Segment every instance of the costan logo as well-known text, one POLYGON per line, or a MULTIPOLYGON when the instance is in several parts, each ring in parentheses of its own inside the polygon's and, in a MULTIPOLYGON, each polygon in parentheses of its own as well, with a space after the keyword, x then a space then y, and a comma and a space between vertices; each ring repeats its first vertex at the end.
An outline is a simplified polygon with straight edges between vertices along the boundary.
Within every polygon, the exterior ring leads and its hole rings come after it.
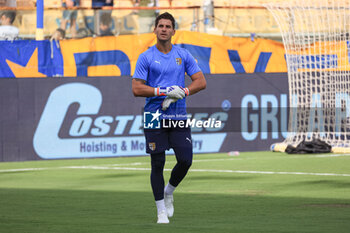
MULTIPOLYGON (((146 146, 154 146, 146 144, 142 128, 152 127, 160 127, 160 112, 150 113, 143 115, 136 115, 128 113, 128 115, 122 115, 114 113, 107 115, 102 113, 107 111, 101 108, 103 100, 101 91, 93 85, 77 82, 60 85, 52 90, 49 96, 38 123, 33 139, 33 147, 38 156, 45 159, 79 158, 96 157, 141 155, 145 153, 146 146)), ((196 128, 192 128, 192 132, 203 133, 195 135, 196 138, 192 141, 195 150, 199 152, 214 151, 218 151, 227 133, 221 133, 224 123, 221 128, 215 128, 207 129, 203 127, 196 128), (206 135, 204 131, 211 133, 206 135), (204 141, 209 141, 205 144, 204 148, 204 141)), ((227 113, 217 112, 211 114, 199 112, 194 114, 190 122, 192 127, 193 124, 201 121, 203 114, 209 118, 215 118, 227 121, 227 113)))
POLYGON ((104 156, 129 155, 139 155, 145 152, 146 143, 145 145, 142 129, 142 115, 125 115, 111 116, 99 114, 102 103, 102 95, 99 89, 91 85, 82 83, 70 83, 59 86, 52 91, 48 99, 33 137, 33 146, 37 154, 44 159, 74 158, 104 156), (70 108, 74 103, 78 103, 79 107, 73 120, 69 125, 65 125, 65 120, 70 108), (68 129, 63 138, 60 132, 68 126, 68 129), (125 136, 126 133, 131 136, 125 136), (129 128, 129 132, 125 131, 129 128))

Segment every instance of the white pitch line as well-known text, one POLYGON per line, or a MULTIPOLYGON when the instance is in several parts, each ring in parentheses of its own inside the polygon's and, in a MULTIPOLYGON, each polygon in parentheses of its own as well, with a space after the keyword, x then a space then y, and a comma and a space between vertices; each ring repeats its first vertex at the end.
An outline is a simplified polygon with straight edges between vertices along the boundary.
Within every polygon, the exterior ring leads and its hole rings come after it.
POLYGON ((350 156, 350 154, 325 154, 327 155, 321 154, 323 155, 317 155, 313 157, 316 157, 321 158, 336 157, 350 156))
MULTIPOLYGON (((322 176, 341 176, 350 177, 350 174, 325 173, 318 173, 296 172, 284 172, 262 171, 250 171, 230 170, 226 170, 204 169, 190 169, 191 172, 204 172, 225 173, 230 173, 251 174, 268 174, 275 175, 273 174, 284 175, 301 175, 322 176)), ((62 168, 79 169, 88 169, 109 170, 125 170, 144 171, 148 171, 152 170, 150 168, 146 168, 118 167, 111 167, 89 166, 71 166, 69 167, 64 167, 62 168)), ((166 171, 170 171, 173 169, 163 169, 166 171)))
MULTIPOLYGON (((232 158, 216 159, 205 159, 197 160, 193 160, 193 162, 208 162, 223 161, 238 160, 243 158, 239 158, 235 157, 236 158, 232 158)), ((245 159, 247 159, 246 157, 245 159)))
POLYGON ((343 176, 350 177, 350 174, 346 174, 328 173, 316 173, 298 172, 282 172, 264 171, 248 171, 230 170, 214 170, 198 169, 194 169, 190 171, 205 172, 212 172, 233 173, 252 174, 270 174, 289 175, 303 175, 322 176, 343 176))
POLYGON ((135 162, 133 163, 124 163, 116 164, 112 164, 108 165, 110 164, 102 165, 103 166, 124 166, 122 165, 126 166, 133 165, 133 166, 150 164, 150 162, 135 162))
POLYGON ((43 170, 47 170, 50 168, 22 168, 20 169, 6 169, 0 170, 0 172, 4 173, 9 172, 14 172, 29 171, 43 170))
MULTIPOLYGON (((350 154, 315 154, 317 155, 312 155, 292 156, 287 157, 290 158, 308 158, 312 157, 323 158, 335 157, 350 156, 350 154)), ((193 160, 193 163, 204 162, 228 161, 232 160, 253 159, 255 159, 256 158, 235 157, 233 158, 212 159, 207 159, 193 160)), ((0 173, 10 172, 31 171, 37 170, 41 170, 56 169, 53 167, 51 168, 29 168, 9 169, 5 169, 1 170, 0 168, 0 173)), ((99 165, 102 166, 130 166, 147 165, 151 163, 149 162, 135 162, 133 163, 129 163, 111 164, 99 165)), ((236 173, 240 173, 240 171, 235 171, 236 173)), ((241 172, 250 173, 250 171, 247 172, 243 171, 241 172)), ((345 174, 346 177, 350 174, 345 174)), ((170 162, 176 162, 176 160, 172 161, 170 162)), ((337 175, 343 175, 341 174, 334 174, 337 175)), ((260 173, 264 175, 264 172, 260 173)), ((278 173, 273 173, 276 174, 280 174, 278 173)), ((65 167, 63 168, 67 168, 69 167, 65 167)), ((213 171, 215 170, 211 170, 209 171, 213 171)), ((220 171, 222 170, 217 170, 220 171)))
MULTIPOLYGON (((335 176, 350 177, 350 174, 327 173, 320 173, 298 172, 285 172, 263 171, 250 171, 232 170, 228 170, 206 169, 191 169, 191 172, 203 172, 224 173, 228 173, 251 174, 256 174, 279 175, 299 175, 322 176, 335 176)), ((40 168, 30 168, 10 169, 6 169, 0 170, 0 173, 5 173, 27 171, 36 171, 40 170, 59 169, 83 169, 106 170, 123 170, 144 171, 148 171, 152 170, 149 168, 127 167, 121 167, 99 166, 64 166, 66 167, 62 167, 40 168)), ((163 169, 166 171, 170 171, 173 169, 163 169)))
MULTIPOLYGON (((149 162, 141 162, 127 163, 113 164, 109 164, 99 165, 102 166, 128 166, 146 165, 150 164, 150 160, 149 162)), ((216 159, 207 159, 195 160, 191 161, 194 163, 201 162, 211 162, 222 161, 237 160, 242 158, 238 158, 234 157, 236 158, 232 158, 216 159)), ((176 162, 176 160, 172 160, 174 161, 168 161, 171 162, 176 162)))
MULTIPOLYGON (((252 160, 257 158, 247 158, 243 156, 242 157, 236 156, 230 158, 214 159, 198 159, 200 160, 195 159, 192 161, 193 163, 204 162, 213 162, 220 161, 245 160, 249 159, 252 160)), ((330 154, 326 155, 322 154, 318 154, 314 155, 308 155, 296 156, 288 155, 288 158, 306 158, 315 157, 322 158, 333 157, 350 156, 350 154, 330 154)), ((150 164, 150 160, 149 162, 136 162, 130 163, 102 164, 98 166, 131 166, 146 165, 150 164)), ((275 157, 264 157, 264 159, 275 159, 275 157)), ((176 162, 176 160, 171 160, 173 161, 168 161, 171 162, 176 162)))
MULTIPOLYGON (((60 168, 67 169, 85 169, 102 170, 131 170, 144 171, 148 171, 151 169, 149 168, 141 168, 123 167, 111 167, 93 166, 68 166, 66 167, 62 167, 60 168)), ((165 168, 164 170, 166 170, 165 168)))

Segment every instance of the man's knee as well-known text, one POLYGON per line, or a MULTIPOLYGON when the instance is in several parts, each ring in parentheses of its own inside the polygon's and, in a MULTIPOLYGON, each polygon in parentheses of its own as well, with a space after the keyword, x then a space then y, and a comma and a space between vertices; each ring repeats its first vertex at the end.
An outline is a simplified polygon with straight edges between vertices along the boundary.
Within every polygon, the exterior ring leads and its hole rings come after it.
POLYGON ((192 156, 179 156, 178 155, 177 160, 178 165, 186 169, 189 169, 191 167, 192 163, 192 156))
POLYGON ((186 158, 180 159, 178 160, 178 164, 182 167, 188 169, 191 167, 192 163, 192 157, 190 158, 186 158))
POLYGON ((177 161, 180 166, 184 168, 190 168, 192 164, 193 154, 192 148, 188 147, 179 147, 174 149, 176 155, 177 161))
POLYGON ((163 169, 163 168, 165 164, 165 156, 164 151, 163 153, 153 154, 151 154, 151 161, 152 169, 163 169))

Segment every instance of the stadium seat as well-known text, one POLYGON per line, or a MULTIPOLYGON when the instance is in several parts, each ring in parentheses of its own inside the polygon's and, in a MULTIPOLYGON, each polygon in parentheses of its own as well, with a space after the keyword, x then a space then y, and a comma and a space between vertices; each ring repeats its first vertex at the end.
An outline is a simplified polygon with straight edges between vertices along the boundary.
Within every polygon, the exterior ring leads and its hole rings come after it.
POLYGON ((20 19, 19 23, 19 27, 20 37, 28 37, 33 36, 35 35, 36 23, 36 16, 35 12, 29 11, 20 11, 16 13, 19 20, 20 19))

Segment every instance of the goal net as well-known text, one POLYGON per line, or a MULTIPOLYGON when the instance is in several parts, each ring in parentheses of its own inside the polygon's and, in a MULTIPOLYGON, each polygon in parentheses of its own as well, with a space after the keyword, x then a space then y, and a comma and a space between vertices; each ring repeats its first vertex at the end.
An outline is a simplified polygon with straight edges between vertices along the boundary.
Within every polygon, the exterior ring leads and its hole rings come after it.
POLYGON ((272 146, 275 151, 284 151, 287 145, 295 146, 304 140, 309 141, 318 138, 331 145, 334 153, 350 153, 350 55, 350 0, 290 0, 266 4, 264 5, 271 12, 279 26, 281 32, 286 53, 285 57, 287 62, 289 90, 289 120, 287 137, 284 142, 276 144, 272 146))

